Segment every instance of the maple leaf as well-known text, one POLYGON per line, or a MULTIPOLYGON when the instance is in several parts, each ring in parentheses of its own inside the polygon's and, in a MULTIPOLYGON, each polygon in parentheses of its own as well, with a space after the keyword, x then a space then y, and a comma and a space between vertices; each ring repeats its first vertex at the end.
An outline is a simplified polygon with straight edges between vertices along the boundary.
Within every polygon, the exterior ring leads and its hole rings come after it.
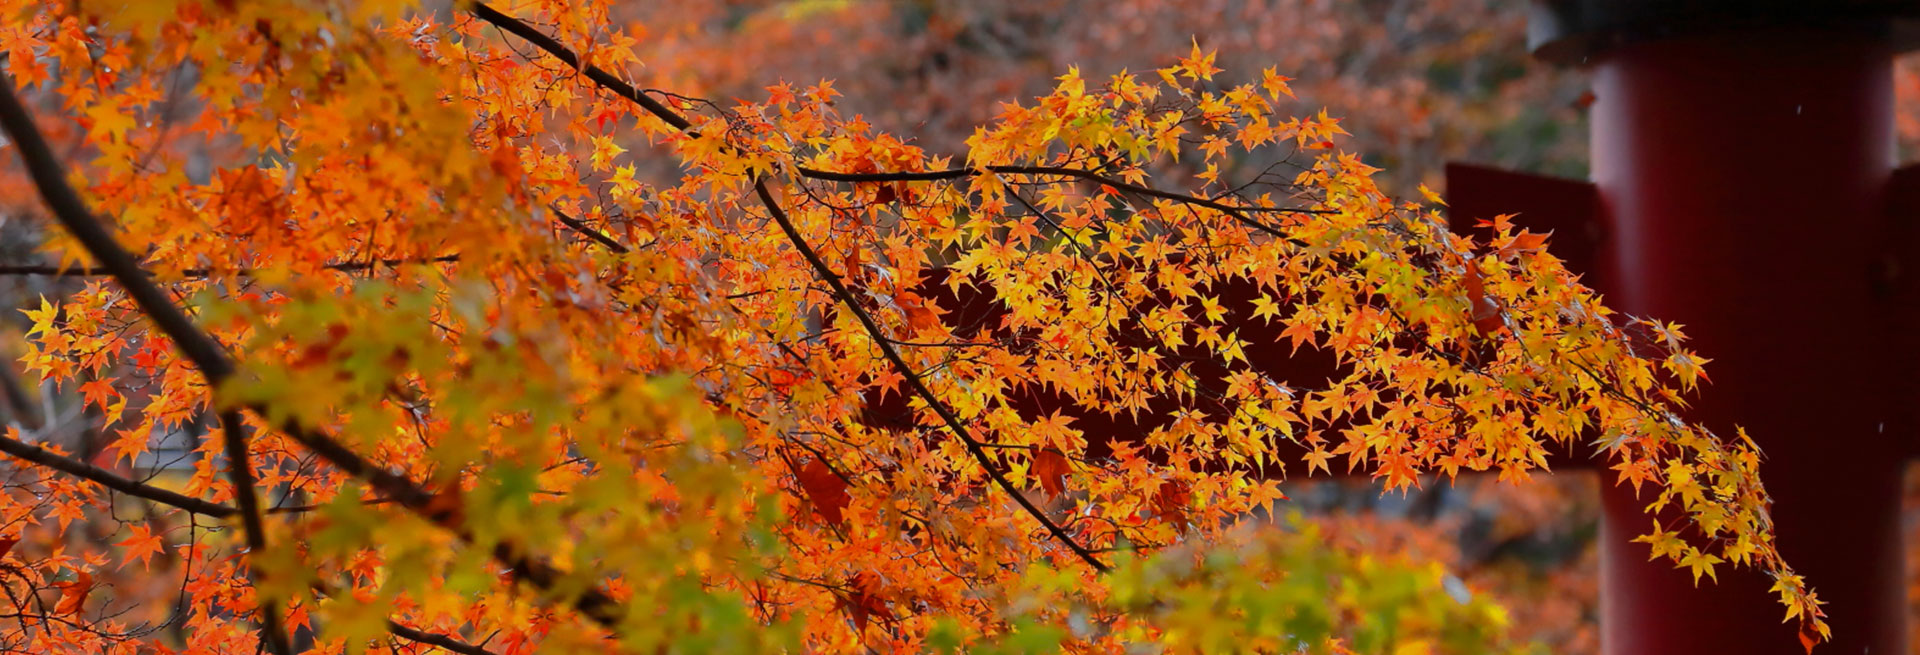
POLYGON ((604 131, 608 122, 617 122, 621 119, 622 113, 614 106, 610 105, 595 113, 592 118, 595 124, 595 129, 604 131))
POLYGON ((1294 94, 1287 83, 1294 79, 1277 73, 1277 68, 1269 67, 1263 71, 1261 85, 1276 101, 1282 95, 1292 98, 1294 94))
POLYGON ((1476 332, 1481 335, 1489 335, 1500 329, 1503 325, 1499 304, 1487 295, 1479 266, 1475 260, 1469 260, 1466 265, 1463 280, 1469 311, 1469 318, 1476 332))
POLYGON ((1033 457, 1032 474, 1038 478, 1043 490, 1051 497, 1057 497, 1065 491, 1065 478, 1071 470, 1069 460, 1057 450, 1052 448, 1040 448, 1033 457))
POLYGON ((1484 228, 1490 228, 1498 233, 1504 233, 1509 232, 1512 228, 1512 220, 1515 214, 1498 214, 1493 220, 1481 219, 1477 219, 1475 223, 1475 227, 1484 228))
POLYGON ((1658 480, 1658 475, 1650 461, 1643 459, 1624 459, 1612 465, 1611 469, 1619 472, 1618 482, 1630 482, 1633 486, 1636 498, 1643 483, 1658 480))
POLYGON ((1538 234, 1523 230, 1498 248, 1497 255, 1500 259, 1509 260, 1520 253, 1537 251, 1545 248, 1550 234, 1538 234))
POLYGON ((905 376, 896 371, 889 370, 875 374, 870 387, 878 391, 876 399, 883 402, 889 393, 900 393, 899 387, 905 380, 905 376))
POLYGON ((1190 486, 1186 483, 1176 479, 1168 479, 1161 482, 1152 499, 1154 511, 1174 525, 1182 525, 1186 523, 1188 510, 1192 500, 1190 486))
POLYGON ((1776 574, 1775 581, 1768 592, 1773 593, 1778 593, 1782 595, 1781 603, 1790 605, 1792 597, 1799 594, 1804 585, 1804 578, 1798 575, 1790 574, 1776 574))
POLYGON ((1688 547, 1679 537, 1677 533, 1664 531, 1663 527, 1656 520, 1653 532, 1634 538, 1633 542, 1650 544, 1651 550, 1650 561, 1664 557, 1673 558, 1678 558, 1685 553, 1688 547))
POLYGON ((1216 53, 1211 51, 1203 53, 1194 39, 1191 54, 1179 60, 1179 66, 1181 73, 1193 79, 1210 81, 1214 73, 1222 72, 1220 68, 1214 65, 1216 53))
POLYGON ((835 608, 845 610, 854 624, 856 633, 864 633, 871 617, 877 616, 889 621, 894 618, 885 601, 872 592, 878 586, 877 577, 865 572, 860 572, 846 586, 846 590, 839 593, 835 608))
POLYGON ((1315 345, 1315 326, 1297 316, 1286 321, 1287 327, 1281 332, 1280 336, 1290 340, 1292 345, 1292 353, 1297 354, 1299 349, 1303 345, 1315 345))
POLYGON ((836 525, 844 525, 845 521, 843 511, 850 501, 847 483, 841 478, 822 460, 815 458, 796 473, 796 477, 811 501, 816 512, 829 523, 836 525))
POLYGON ((100 135, 115 142, 124 142, 126 132, 135 127, 135 120, 120 108, 111 104, 101 103, 86 110, 85 115, 91 120, 90 133, 100 135))
POLYGON ((79 390, 84 400, 88 404, 94 405, 104 410, 108 407, 110 401, 118 396, 117 391, 113 388, 110 380, 106 378, 98 378, 84 383, 79 386, 79 390))
POLYGON ((1334 457, 1334 454, 1328 451, 1323 447, 1317 447, 1302 457, 1307 464, 1307 468, 1309 477, 1316 468, 1329 475, 1332 475, 1327 461, 1334 457))
POLYGON ((63 500, 54 503, 49 513, 57 519, 60 531, 65 531, 72 522, 84 519, 86 515, 84 503, 78 500, 63 500))
POLYGON ((627 150, 614 142, 611 136, 599 136, 592 139, 594 148, 589 163, 594 171, 605 171, 610 169, 614 159, 627 150))
POLYGON ((139 456, 149 452, 151 444, 150 434, 138 428, 116 430, 117 436, 114 441, 102 449, 101 458, 104 467, 111 467, 123 459, 137 463, 139 456))
POLYGON ((1262 294, 1253 300, 1254 308, 1252 315, 1253 319, 1260 319, 1269 323, 1280 316, 1279 304, 1266 294, 1262 294))
POLYGON ((296 630, 312 630, 312 618, 305 602, 295 604, 287 610, 286 625, 290 628, 296 630))
POLYGON ((1077 419, 1056 410, 1044 420, 1035 421, 1030 428, 1030 434, 1033 440, 1044 447, 1061 447, 1069 445, 1077 439, 1075 430, 1069 426, 1077 419))
POLYGON ((40 299, 40 305, 38 309, 23 309, 31 324, 25 335, 30 337, 36 334, 46 333, 52 330, 55 319, 59 312, 58 308, 48 301, 43 295, 40 299))
POLYGON ((909 292, 903 292, 894 296, 894 301, 902 310, 906 317, 909 328, 916 333, 931 331, 938 333, 944 324, 939 317, 947 312, 934 303, 925 302, 919 295, 909 292))
POLYGON ((128 561, 138 560, 145 569, 150 570, 149 558, 164 551, 164 545, 162 536, 153 532, 145 523, 136 523, 131 528, 132 534, 129 538, 115 544, 128 550, 122 555, 126 558, 122 563, 122 567, 128 561))
POLYGON ((76 571, 75 580, 57 583, 53 586, 61 590, 60 598, 54 609, 54 615, 72 615, 80 612, 93 586, 93 576, 89 571, 76 571))
POLYGON ((1402 490, 1419 484, 1418 470, 1414 465, 1411 457, 1400 453, 1382 454, 1378 459, 1379 463, 1372 478, 1377 479, 1385 478, 1385 488, 1389 491, 1402 490))
POLYGON ((1218 323, 1223 321, 1226 315, 1227 311, 1219 301, 1219 300, 1211 296, 1203 296, 1199 299, 1202 304, 1203 314, 1204 318, 1209 322, 1218 323))
POLYGON ((1687 554, 1682 557, 1679 566, 1690 569, 1696 586, 1703 573, 1716 582, 1717 580, 1713 566, 1723 562, 1722 558, 1692 547, 1687 547, 1687 554))
POLYGON ((1806 654, 1810 655, 1818 644, 1824 641, 1827 635, 1826 631, 1815 628, 1813 623, 1803 622, 1795 633, 1806 654))

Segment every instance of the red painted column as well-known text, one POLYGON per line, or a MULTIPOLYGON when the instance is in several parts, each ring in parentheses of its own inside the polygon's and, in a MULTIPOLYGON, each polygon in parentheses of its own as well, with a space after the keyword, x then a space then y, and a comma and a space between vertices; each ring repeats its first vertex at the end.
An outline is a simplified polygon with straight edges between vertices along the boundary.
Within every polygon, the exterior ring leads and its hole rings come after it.
MULTIPOLYGON (((1904 580, 1898 514, 1903 452, 1895 447, 1892 415, 1902 401, 1889 392, 1893 371, 1885 303, 1874 292, 1885 186, 1893 168, 1891 47, 1869 32, 1752 29, 1641 41, 1610 47, 1596 59, 1592 116, 1593 178, 1613 230, 1603 260, 1612 305, 1629 313, 1682 323, 1713 377, 1689 415, 1725 435, 1744 425, 1765 450, 1762 478, 1772 492, 1780 549, 1828 603, 1835 641, 1816 652, 1906 654, 1904 580)), ((1630 539, 1652 526, 1631 489, 1606 482, 1603 494, 1606 517, 1601 543, 1603 649, 1613 655, 1802 652, 1762 574, 1721 569, 1719 585, 1693 580, 1630 539)))

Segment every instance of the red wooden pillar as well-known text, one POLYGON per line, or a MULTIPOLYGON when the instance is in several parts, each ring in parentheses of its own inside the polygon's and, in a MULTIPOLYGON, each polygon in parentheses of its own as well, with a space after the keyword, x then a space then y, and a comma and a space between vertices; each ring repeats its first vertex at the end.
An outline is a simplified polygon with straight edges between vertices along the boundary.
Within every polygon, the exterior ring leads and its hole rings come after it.
MULTIPOLYGON (((1891 59, 1896 49, 1892 17, 1915 3, 1856 2, 1785 4, 1676 2, 1567 2, 1538 4, 1534 36, 1542 56, 1593 67, 1592 176, 1609 230, 1599 260, 1611 307, 1680 324, 1710 363, 1711 382, 1688 415, 1725 434, 1745 425, 1767 454, 1761 474, 1772 494, 1780 549, 1827 601, 1835 640, 1822 652, 1891 654, 1907 652, 1899 487, 1905 454, 1890 429, 1906 425, 1893 414, 1913 399, 1894 396, 1892 380, 1920 372, 1897 370, 1884 287, 1885 195, 1893 167, 1891 59)), ((1719 584, 1700 584, 1665 561, 1649 562, 1647 546, 1628 542, 1651 526, 1631 488, 1605 484, 1601 546, 1603 649, 1609 654, 1798 653, 1801 648, 1760 573, 1722 571, 1719 584)))

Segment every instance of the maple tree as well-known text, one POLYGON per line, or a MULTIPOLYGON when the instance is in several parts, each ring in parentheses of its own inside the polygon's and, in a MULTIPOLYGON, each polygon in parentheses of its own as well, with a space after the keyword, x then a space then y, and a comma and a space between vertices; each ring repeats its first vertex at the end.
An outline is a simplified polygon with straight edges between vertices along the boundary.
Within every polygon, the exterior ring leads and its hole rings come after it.
POLYGON ((1623 483, 1648 490, 1651 552, 1710 579, 1721 564, 1760 567, 1811 640, 1827 632, 1816 595, 1775 551, 1756 449, 1740 434, 1716 435, 1679 414, 1706 364, 1674 325, 1612 313, 1547 251, 1547 238, 1493 217, 1490 243, 1448 233, 1430 191, 1423 203, 1391 199, 1325 111, 1295 110, 1291 81, 1276 68, 1241 86, 1216 83, 1216 57, 1196 44, 1175 65, 1142 75, 1065 73, 1041 98, 1007 104, 954 155, 935 154, 837 109, 833 84, 768 86, 764 99, 723 104, 633 85, 639 29, 617 26, 601 3, 462 4, 453 12, 371 4, 137 3, 101 6, 8 2, 1 123, 58 228, 46 231, 49 273, 87 278, 85 289, 34 307, 21 357, 33 377, 72 386, 108 439, 84 458, 11 426, 0 448, 17 461, 3 501, 9 616, 0 643, 25 650, 357 651, 386 640, 450 651, 876 649, 1110 650, 1149 641, 1177 650, 1503 650, 1504 612, 1431 567, 1340 541, 1337 525, 1280 515, 1282 454, 1305 452, 1296 473, 1365 467, 1391 491, 1471 470, 1524 481, 1552 448, 1593 436, 1623 483), (1251 332, 1229 327, 1230 313, 1274 325, 1282 351, 1333 359, 1333 377, 1306 385, 1249 356, 1251 332), (189 474, 165 484, 132 475, 153 435, 208 421, 189 474), (180 580, 181 609, 98 592, 99 581, 156 564, 180 580), (61 540, 131 496, 146 514, 95 545, 61 540), (1077 416, 1138 420, 1143 412, 1167 419, 1133 440, 1088 440, 1077 416), (644 176, 630 146, 678 162, 677 176, 644 176), (1060 396, 1077 413, 1023 414, 1021 396, 1060 396), (901 420, 873 421, 866 408, 890 400, 906 408, 901 420), (169 645, 158 628, 176 623, 189 631, 169 645), (1258 515, 1289 528, 1251 530, 1258 515))

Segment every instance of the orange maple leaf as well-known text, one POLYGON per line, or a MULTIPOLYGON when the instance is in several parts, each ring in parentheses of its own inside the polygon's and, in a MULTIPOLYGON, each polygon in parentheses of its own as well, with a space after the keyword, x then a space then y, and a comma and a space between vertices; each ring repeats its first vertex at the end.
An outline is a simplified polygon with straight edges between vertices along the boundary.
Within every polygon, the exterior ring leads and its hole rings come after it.
POLYGON ((132 536, 116 544, 128 549, 125 555, 122 565, 127 561, 136 560, 140 561, 145 569, 150 569, 150 556, 163 552, 164 544, 161 535, 153 533, 146 524, 134 524, 132 528, 132 536))
POLYGON ((93 577, 88 571, 77 571, 75 580, 55 584, 54 587, 61 589, 61 596, 53 611, 57 615, 71 615, 80 611, 93 585, 93 577))
POLYGON ((94 405, 103 409, 107 407, 110 400, 118 395, 107 378, 100 378, 83 383, 78 387, 85 403, 94 405))
POLYGON ((1047 448, 1039 450, 1033 459, 1032 472, 1039 480, 1043 490, 1051 497, 1056 497, 1065 491, 1065 477, 1070 471, 1070 464, 1067 458, 1056 449, 1047 448))

